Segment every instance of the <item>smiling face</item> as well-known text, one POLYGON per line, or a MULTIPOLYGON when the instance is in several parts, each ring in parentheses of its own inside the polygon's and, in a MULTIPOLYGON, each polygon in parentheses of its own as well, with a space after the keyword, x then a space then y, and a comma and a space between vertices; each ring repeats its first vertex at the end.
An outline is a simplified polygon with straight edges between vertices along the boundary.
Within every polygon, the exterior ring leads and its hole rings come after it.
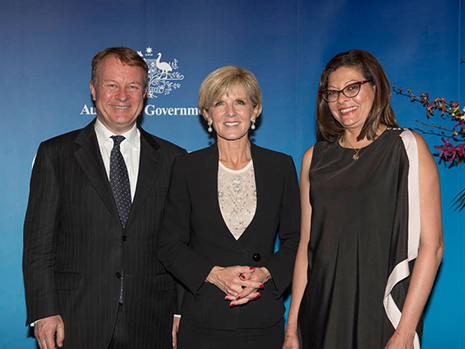
POLYGON ((142 110, 146 91, 144 87, 144 71, 141 67, 135 66, 123 65, 119 59, 113 55, 109 55, 103 59, 99 66, 97 73, 96 86, 90 83, 90 87, 95 104, 98 119, 111 131, 116 134, 120 134, 129 130, 135 123, 142 110))
POLYGON ((258 111, 258 106, 254 107, 252 104, 245 88, 241 83, 231 88, 227 93, 214 100, 213 105, 208 110, 204 110, 203 114, 208 123, 213 125, 218 137, 218 142, 227 141, 237 141, 246 138, 252 121, 256 118, 258 111))
MULTIPOLYGON (((375 97, 375 86, 373 86, 369 83, 361 84, 359 94, 355 97, 351 98, 347 97, 341 92, 337 101, 333 102, 327 102, 332 115, 344 128, 354 130, 360 132, 372 108, 375 97)), ((342 90, 348 85, 366 80, 360 70, 355 67, 341 67, 329 75, 327 90, 342 90)))

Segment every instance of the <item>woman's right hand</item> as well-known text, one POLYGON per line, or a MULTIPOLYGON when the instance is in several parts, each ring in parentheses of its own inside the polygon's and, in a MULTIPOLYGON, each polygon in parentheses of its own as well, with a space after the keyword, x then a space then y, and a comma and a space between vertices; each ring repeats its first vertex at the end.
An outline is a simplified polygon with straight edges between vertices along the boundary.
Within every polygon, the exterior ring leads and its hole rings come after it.
MULTIPOLYGON (((216 286, 227 295, 225 299, 233 301, 236 300, 237 296, 243 291, 246 286, 257 290, 263 287, 263 284, 257 281, 249 280, 244 280, 241 275, 253 272, 254 267, 242 266, 222 267, 215 266, 212 269, 206 279, 206 281, 216 286)), ((253 298, 257 296, 256 292, 252 292, 249 296, 253 298)))
POLYGON ((282 349, 299 349, 300 347, 299 341, 297 337, 298 336, 290 335, 286 335, 282 349))

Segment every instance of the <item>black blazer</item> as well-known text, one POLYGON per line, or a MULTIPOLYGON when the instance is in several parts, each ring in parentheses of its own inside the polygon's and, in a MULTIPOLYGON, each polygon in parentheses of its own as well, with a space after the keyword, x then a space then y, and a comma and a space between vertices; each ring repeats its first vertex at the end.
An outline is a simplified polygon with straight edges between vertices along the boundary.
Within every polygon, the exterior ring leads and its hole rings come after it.
POLYGON ((181 310, 182 318, 198 326, 213 329, 234 330, 240 328, 264 328, 274 325, 282 319, 284 308, 282 294, 291 282, 296 251, 299 242, 300 216, 299 188, 294 164, 290 156, 261 148, 252 144, 251 148, 257 188, 257 206, 254 218, 238 241, 233 237, 222 218, 218 200, 217 180, 218 168, 218 148, 216 144, 208 148, 177 158, 174 165, 170 187, 165 208, 165 216, 159 242, 158 256, 165 266, 189 291, 185 293, 181 310), (229 307, 229 302, 224 300, 224 293, 215 286, 204 281, 214 266, 226 267, 235 265, 264 266, 271 272, 272 279, 265 284, 265 289, 260 291, 262 297, 243 306, 229 307), (280 240, 279 251, 274 252, 276 233, 280 240))
POLYGON ((156 238, 161 222, 164 204, 174 158, 185 151, 170 143, 149 134, 141 129, 141 147, 139 172, 135 196, 126 229, 122 228, 101 156, 93 122, 83 129, 59 136, 42 143, 39 148, 32 173, 29 200, 24 229, 23 269, 27 310, 27 324, 46 317, 58 314, 62 316, 65 328, 65 348, 105 348, 109 345, 116 318, 120 288, 119 270, 124 269, 124 306, 129 344, 134 348, 171 348, 171 333, 173 313, 176 302, 176 284, 156 258, 156 238))

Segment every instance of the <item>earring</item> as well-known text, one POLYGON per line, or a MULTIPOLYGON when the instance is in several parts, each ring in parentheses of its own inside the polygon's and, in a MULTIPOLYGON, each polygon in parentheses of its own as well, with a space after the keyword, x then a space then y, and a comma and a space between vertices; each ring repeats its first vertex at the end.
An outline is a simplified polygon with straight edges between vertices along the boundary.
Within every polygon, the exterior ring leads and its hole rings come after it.
POLYGON ((212 124, 213 123, 208 123, 208 127, 207 131, 210 133, 213 131, 212 124))
POLYGON ((255 119, 252 119, 251 121, 252 125, 251 123, 251 129, 254 130, 256 129, 255 123, 255 119))

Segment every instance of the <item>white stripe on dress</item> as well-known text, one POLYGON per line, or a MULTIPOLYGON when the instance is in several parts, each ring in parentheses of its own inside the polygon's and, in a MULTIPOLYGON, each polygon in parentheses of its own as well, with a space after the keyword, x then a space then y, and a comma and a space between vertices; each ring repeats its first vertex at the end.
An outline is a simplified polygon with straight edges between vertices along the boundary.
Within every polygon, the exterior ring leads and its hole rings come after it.
MULTIPOLYGON (((420 239, 420 206, 419 183, 419 171, 418 150, 415 137, 411 131, 405 130, 400 135, 405 147, 409 162, 408 185, 408 257, 397 265, 395 267, 389 276, 385 290, 383 303, 387 316, 395 328, 397 328, 402 314, 392 296, 391 292, 396 284, 408 277, 410 273, 408 264, 418 256, 419 243, 420 239)), ((420 349, 419 335, 415 332, 414 345, 414 349, 420 349)))

